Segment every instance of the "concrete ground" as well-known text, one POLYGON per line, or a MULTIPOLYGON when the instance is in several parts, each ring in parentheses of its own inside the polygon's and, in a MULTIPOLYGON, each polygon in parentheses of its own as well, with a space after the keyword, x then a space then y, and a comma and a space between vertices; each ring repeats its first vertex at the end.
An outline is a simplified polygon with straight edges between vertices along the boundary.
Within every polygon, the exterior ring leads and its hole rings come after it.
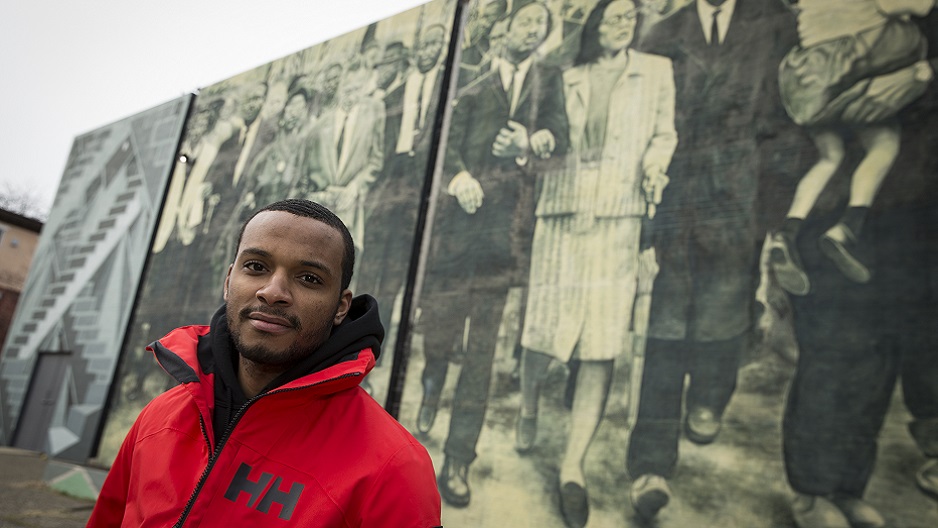
POLYGON ((75 498, 54 490, 44 482, 44 475, 50 461, 44 454, 7 447, 0 447, 0 528, 77 528, 84 527, 90 515, 93 504, 92 500, 75 498))

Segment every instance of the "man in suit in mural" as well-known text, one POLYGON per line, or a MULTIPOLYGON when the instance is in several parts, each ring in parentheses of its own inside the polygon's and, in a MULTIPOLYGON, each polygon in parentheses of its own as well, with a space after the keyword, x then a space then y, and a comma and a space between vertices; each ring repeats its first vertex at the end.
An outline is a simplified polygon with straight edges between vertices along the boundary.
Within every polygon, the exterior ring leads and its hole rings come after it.
POLYGON ((383 173, 369 192, 363 257, 361 274, 363 282, 361 288, 375 296, 383 308, 382 323, 390 330, 390 320, 396 296, 405 280, 411 257, 411 239, 416 225, 419 202, 427 172, 427 161, 443 73, 441 62, 447 33, 443 26, 435 24, 424 29, 414 52, 414 68, 406 76, 404 82, 384 97, 384 108, 386 112, 383 173))
POLYGON ((320 203, 334 211, 350 229, 356 242, 356 251, 363 251, 365 223, 365 204, 369 190, 383 167, 383 144, 385 121, 385 109, 381 102, 364 93, 368 73, 360 69, 345 73, 338 87, 338 104, 323 111, 300 151, 299 180, 291 194, 320 203))
POLYGON ((228 203, 234 197, 227 195, 237 183, 241 172, 235 170, 245 164, 260 127, 259 117, 267 94, 267 84, 263 82, 251 82, 235 90, 232 96, 228 97, 220 111, 222 115, 213 130, 205 137, 201 155, 196 161, 183 192, 183 204, 177 220, 177 235, 184 245, 190 245, 199 233, 210 233, 215 206, 223 202, 228 203))
POLYGON ((336 103, 339 87, 342 77, 344 71, 342 65, 338 63, 331 63, 323 71, 320 78, 320 88, 311 96, 310 110, 310 114, 313 118, 317 118, 325 111, 334 107, 336 103))
POLYGON ((399 41, 391 41, 386 47, 381 58, 374 66, 374 90, 371 95, 377 99, 384 100, 388 94, 396 90, 404 81, 404 76, 408 63, 407 59, 408 51, 405 45, 399 41))
POLYGON ((442 193, 433 228, 420 323, 423 330, 426 364, 422 374, 423 396, 417 419, 417 431, 425 435, 432 428, 452 351, 466 340, 467 346, 455 392, 448 435, 444 446, 445 460, 437 479, 443 498, 452 506, 463 507, 470 503, 468 467, 473 460, 486 409, 497 335, 509 287, 525 284, 528 274, 533 223, 535 177, 540 164, 561 158, 567 149, 568 133, 560 71, 540 64, 534 54, 550 30, 550 13, 541 2, 518 2, 508 21, 504 58, 491 61, 491 68, 466 85, 458 97, 447 142, 442 193))
POLYGON ((640 44, 639 49, 672 58, 676 85, 676 125, 679 141, 669 172, 672 179, 651 229, 660 267, 653 292, 637 422, 631 434, 627 463, 633 482, 630 497, 638 516, 651 519, 671 498, 668 482, 676 465, 682 426, 688 440, 703 445, 714 441, 720 432, 722 415, 735 389, 740 358, 754 322, 755 292, 758 282, 758 256, 764 233, 757 226, 756 198, 759 185, 759 145, 777 105, 776 70, 781 58, 794 40, 794 18, 780 3, 767 0, 695 0, 651 28, 640 44))
POLYGON ((207 316, 216 304, 221 286, 216 279, 227 267, 231 254, 221 254, 217 244, 231 214, 241 199, 239 181, 252 151, 258 148, 257 139, 261 124, 261 111, 267 96, 267 83, 260 80, 250 80, 228 92, 215 127, 204 137, 202 146, 186 182, 176 224, 176 235, 183 246, 191 246, 190 250, 181 250, 172 257, 178 259, 188 271, 187 283, 180 290, 182 298, 174 301, 184 308, 179 316, 207 316), (211 266, 193 265, 206 257, 210 258, 211 266))
POLYGON ((507 0, 484 0, 476 3, 476 9, 470 12, 460 62, 463 69, 462 74, 477 75, 483 62, 490 58, 490 34, 496 22, 505 16, 508 6, 507 0))
MULTIPOLYGON (((905 82, 929 83, 924 96, 898 114, 903 131, 899 157, 869 212, 861 237, 864 258, 874 270, 868 283, 862 285, 846 278, 822 252, 815 240, 840 217, 847 194, 843 186, 833 185, 821 197, 813 214, 805 219, 798 245, 813 288, 807 296, 791 296, 800 355, 786 405, 783 426, 783 450, 787 478, 796 495, 792 503, 792 514, 799 528, 885 527, 888 521, 863 497, 874 470, 880 434, 896 388, 901 379, 902 401, 913 418, 907 427, 925 461, 913 457, 907 465, 922 464, 913 478, 920 491, 938 500, 938 354, 938 335, 935 331, 938 309, 938 158, 933 151, 938 135, 933 124, 938 111, 938 50, 938 12, 933 11, 918 23, 927 39, 930 58, 915 69, 874 79, 860 111, 872 116, 889 111, 905 82)), ((857 163, 855 153, 849 153, 847 164, 857 163)))

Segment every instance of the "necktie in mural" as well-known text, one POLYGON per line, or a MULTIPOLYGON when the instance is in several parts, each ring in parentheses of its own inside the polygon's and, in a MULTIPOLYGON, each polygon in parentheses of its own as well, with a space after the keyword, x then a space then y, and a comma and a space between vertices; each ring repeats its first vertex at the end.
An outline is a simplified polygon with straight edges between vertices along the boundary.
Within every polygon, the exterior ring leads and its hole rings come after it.
POLYGON ((720 35, 719 30, 718 17, 721 12, 721 9, 716 9, 712 16, 712 20, 710 32, 710 46, 720 46, 720 35))
POLYGON ((342 150, 344 145, 344 141, 345 131, 347 123, 349 116, 349 112, 346 112, 342 120, 342 126, 341 126, 337 140, 336 149, 336 158, 341 160, 342 150))
POLYGON ((413 129, 414 135, 416 137, 422 128, 424 118, 423 105, 424 91, 427 75, 423 73, 419 86, 417 97, 417 110, 415 116, 415 121, 413 129))
POLYGON ((515 90, 515 85, 517 81, 518 69, 518 65, 514 64, 510 64, 510 76, 506 90, 506 95, 509 102, 509 114, 513 116, 515 108, 515 100, 514 96, 515 90))

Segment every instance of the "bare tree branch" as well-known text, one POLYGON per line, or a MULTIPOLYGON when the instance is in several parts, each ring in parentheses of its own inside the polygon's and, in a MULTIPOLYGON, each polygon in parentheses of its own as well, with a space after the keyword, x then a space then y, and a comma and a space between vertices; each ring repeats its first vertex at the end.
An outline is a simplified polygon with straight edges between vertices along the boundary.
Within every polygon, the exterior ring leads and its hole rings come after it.
POLYGON ((48 217, 48 211, 42 205, 42 200, 40 195, 33 190, 22 186, 15 186, 9 182, 5 182, 0 189, 0 208, 27 217, 45 222, 48 217))

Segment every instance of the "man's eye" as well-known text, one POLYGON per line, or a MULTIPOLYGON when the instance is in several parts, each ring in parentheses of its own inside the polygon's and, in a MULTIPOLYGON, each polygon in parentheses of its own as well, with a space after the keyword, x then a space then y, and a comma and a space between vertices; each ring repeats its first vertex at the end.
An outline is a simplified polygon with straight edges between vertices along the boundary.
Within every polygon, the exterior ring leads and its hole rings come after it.
POLYGON ((255 272, 259 272, 264 271, 264 267, 260 262, 249 261, 244 264, 244 268, 249 271, 255 272))
POLYGON ((308 274, 302 274, 300 277, 301 280, 305 282, 312 283, 322 283, 316 275, 310 274, 306 273, 308 274))

